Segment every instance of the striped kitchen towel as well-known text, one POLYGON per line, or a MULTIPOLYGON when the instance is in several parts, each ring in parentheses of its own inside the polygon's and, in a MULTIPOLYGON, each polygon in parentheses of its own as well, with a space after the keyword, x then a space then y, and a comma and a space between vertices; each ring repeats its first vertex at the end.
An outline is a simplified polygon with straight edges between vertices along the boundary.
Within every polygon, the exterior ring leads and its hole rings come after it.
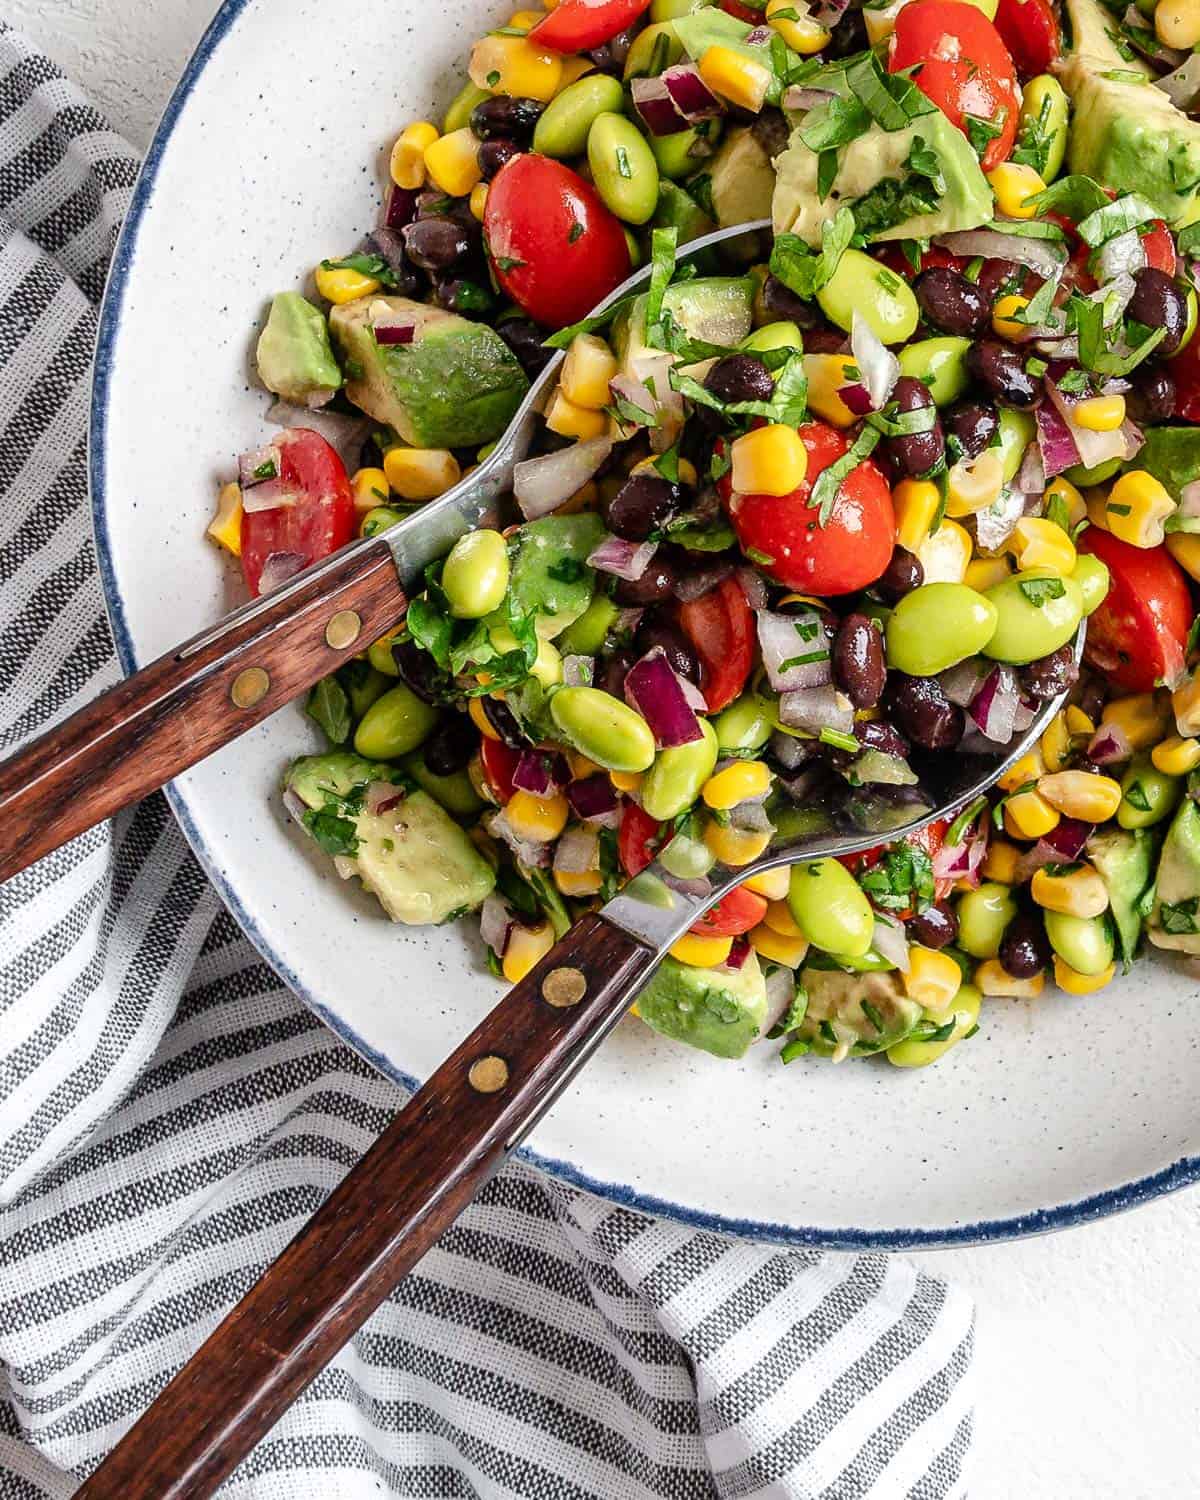
MULTIPOLYGON (((900 1259, 775 1250, 641 1216, 513 1163, 487 1190, 280 1423, 224 1490, 232 1497, 607 1497, 958 1497, 970 1442, 972 1313, 968 1299, 900 1259)), ((401 1095, 322 1027, 263 965, 203 879, 160 795, 0 888, 0 1497, 64 1497, 99 1460, 387 1123, 401 1095)), ((84 438, 90 356, 106 264, 137 167, 133 154, 68 82, 14 32, 0 30, 0 753, 84 702, 116 677, 86 512, 84 438)))

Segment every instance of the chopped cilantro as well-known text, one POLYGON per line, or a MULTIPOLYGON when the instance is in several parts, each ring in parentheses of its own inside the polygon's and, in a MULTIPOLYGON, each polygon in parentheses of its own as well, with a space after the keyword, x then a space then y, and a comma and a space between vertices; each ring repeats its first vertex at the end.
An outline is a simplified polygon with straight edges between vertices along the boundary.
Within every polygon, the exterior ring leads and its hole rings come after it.
POLYGON ((1063 579, 1050 577, 1048 578, 1032 578, 1022 579, 1018 586, 1021 592, 1030 603, 1038 608, 1043 608, 1047 600, 1062 598, 1066 592, 1063 579))

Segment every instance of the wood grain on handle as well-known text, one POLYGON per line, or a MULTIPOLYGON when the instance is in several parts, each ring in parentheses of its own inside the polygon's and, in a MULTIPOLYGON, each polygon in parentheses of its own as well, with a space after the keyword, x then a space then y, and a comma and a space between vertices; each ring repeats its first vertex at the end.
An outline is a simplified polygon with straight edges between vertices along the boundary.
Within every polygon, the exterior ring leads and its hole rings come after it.
POLYGON ((214 1491, 463 1209, 624 1011, 657 955, 594 914, 583 918, 525 980, 516 985, 410 1101, 246 1297, 235 1307, 76 1495, 76 1500, 202 1500, 214 1491))
POLYGON ((403 619, 406 602, 387 546, 351 550, 272 598, 143 668, 0 764, 0 881, 162 785, 290 701, 403 619))

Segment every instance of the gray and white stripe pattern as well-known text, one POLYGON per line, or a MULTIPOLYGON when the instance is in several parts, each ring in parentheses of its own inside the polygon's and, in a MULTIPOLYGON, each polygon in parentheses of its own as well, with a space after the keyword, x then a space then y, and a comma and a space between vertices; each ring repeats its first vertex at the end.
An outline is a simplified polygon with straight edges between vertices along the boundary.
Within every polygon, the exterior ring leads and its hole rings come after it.
MULTIPOLYGON (((971 1426, 972 1309, 966 1297, 894 1258, 774 1251, 617 1208, 515 1164, 494 1181, 226 1486, 230 1497, 470 1497, 565 1500, 773 1496, 836 1500, 962 1497, 971 1426)), ((205 882, 160 796, 83 838, 0 890, 0 1498, 67 1497, 389 1121, 401 1096, 318 1023, 263 965, 205 882)), ((71 85, 11 31, 0 34, 0 752, 77 706, 116 677, 87 519, 83 439, 91 348, 106 264, 137 166, 131 152, 71 85)))

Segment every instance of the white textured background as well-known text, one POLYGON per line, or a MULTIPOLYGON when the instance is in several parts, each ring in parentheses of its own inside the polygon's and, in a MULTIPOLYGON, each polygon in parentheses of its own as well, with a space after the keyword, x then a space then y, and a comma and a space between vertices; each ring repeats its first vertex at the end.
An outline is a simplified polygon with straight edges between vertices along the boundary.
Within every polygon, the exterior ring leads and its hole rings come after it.
MULTIPOLYGON (((1191 1190, 1111 1220, 1051 1237, 979 1249, 929 1253, 925 1265, 971 1289, 979 1304, 978 1427, 973 1500, 1181 1500, 1200 1491, 1200 1193, 1191 1190)), ((210 0, 9 0, 4 13, 85 87, 119 130, 140 149, 146 145, 169 91, 211 15, 210 0)), ((329 15, 351 25, 353 5, 332 0, 329 15)))

